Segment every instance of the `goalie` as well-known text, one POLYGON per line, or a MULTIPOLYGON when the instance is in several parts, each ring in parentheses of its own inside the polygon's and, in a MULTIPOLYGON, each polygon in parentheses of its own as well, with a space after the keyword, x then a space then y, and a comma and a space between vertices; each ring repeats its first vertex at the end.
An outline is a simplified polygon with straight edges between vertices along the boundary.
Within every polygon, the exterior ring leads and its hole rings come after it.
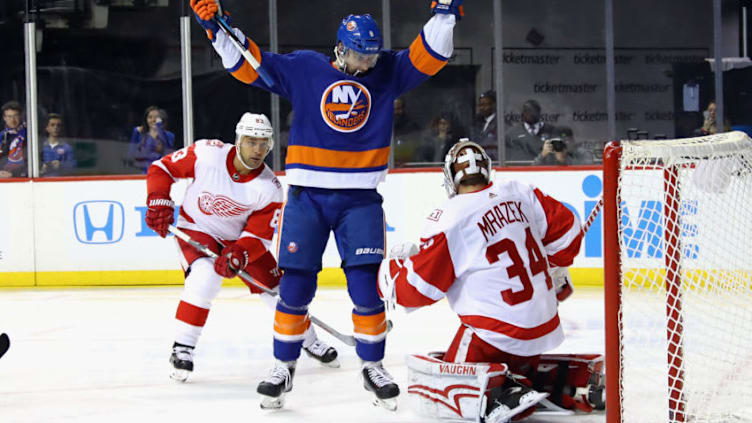
POLYGON ((446 156, 444 166, 445 185, 450 199, 428 217, 419 248, 411 243, 395 246, 379 270, 379 293, 387 304, 396 303, 408 308, 427 306, 446 296, 450 306, 459 316, 461 325, 446 353, 408 356, 409 383, 408 393, 420 412, 435 417, 451 419, 462 418, 494 423, 521 419, 533 413, 537 403, 547 404, 549 409, 589 410, 602 405, 600 382, 602 359, 599 355, 541 355, 560 345, 564 337, 557 311, 559 303, 573 292, 567 269, 579 250, 582 237, 578 218, 562 204, 534 187, 514 181, 491 182, 491 160, 478 144, 463 139, 452 147, 446 156))

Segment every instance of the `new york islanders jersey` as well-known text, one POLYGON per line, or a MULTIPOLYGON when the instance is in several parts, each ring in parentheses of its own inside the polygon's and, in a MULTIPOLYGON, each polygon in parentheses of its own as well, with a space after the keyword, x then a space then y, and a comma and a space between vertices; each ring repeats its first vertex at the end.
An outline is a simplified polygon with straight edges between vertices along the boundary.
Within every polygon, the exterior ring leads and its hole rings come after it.
POLYGON ((11 129, 12 128, 4 128, 0 133, 0 157, 7 156, 9 164, 24 164, 24 155, 26 147, 26 134, 27 130, 24 124, 19 127, 11 129))
POLYGON ((177 225, 182 228, 203 232, 220 241, 233 241, 241 239, 252 241, 250 245, 261 243, 263 247, 250 252, 250 260, 269 250, 279 215, 283 196, 281 184, 274 174, 265 164, 246 175, 239 175, 232 164, 236 154, 235 146, 216 140, 201 140, 190 146, 176 151, 155 162, 150 166, 147 176, 147 192, 170 192, 170 187, 175 180, 181 178, 194 178, 186 190, 177 225))
POLYGON ((222 58, 223 64, 238 80, 275 93, 291 101, 295 115, 290 132, 285 168, 288 184, 324 188, 374 188, 385 177, 389 156, 393 118, 393 100, 436 73, 446 64, 453 50, 452 35, 455 19, 454 15, 439 14, 432 17, 408 49, 400 51, 383 50, 374 68, 360 76, 347 75, 336 68, 326 56, 312 51, 299 51, 282 55, 263 52, 237 28, 235 32, 275 83, 269 88, 233 46, 225 33, 217 33, 212 45, 222 58))
POLYGON ((564 340, 557 311, 558 305, 548 266, 569 267, 581 246, 580 224, 575 215, 562 204, 533 187, 512 180, 490 185, 480 191, 455 196, 429 216, 421 240, 420 252, 404 260, 392 259, 388 262, 390 275, 395 278, 396 302, 406 307, 418 307, 431 304, 446 296, 451 307, 459 316, 461 321, 485 341, 503 351, 520 356, 532 356, 554 348, 564 340))

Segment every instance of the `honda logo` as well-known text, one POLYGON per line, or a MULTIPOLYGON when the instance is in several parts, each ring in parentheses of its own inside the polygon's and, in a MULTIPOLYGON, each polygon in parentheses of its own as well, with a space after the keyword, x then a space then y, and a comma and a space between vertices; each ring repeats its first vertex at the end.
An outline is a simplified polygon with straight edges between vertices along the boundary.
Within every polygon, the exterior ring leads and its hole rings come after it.
POLYGON ((114 201, 101 200, 99 201, 86 201, 77 203, 74 207, 73 213, 75 234, 79 242, 86 244, 109 244, 118 242, 122 239, 124 227, 124 209, 121 203, 114 201))

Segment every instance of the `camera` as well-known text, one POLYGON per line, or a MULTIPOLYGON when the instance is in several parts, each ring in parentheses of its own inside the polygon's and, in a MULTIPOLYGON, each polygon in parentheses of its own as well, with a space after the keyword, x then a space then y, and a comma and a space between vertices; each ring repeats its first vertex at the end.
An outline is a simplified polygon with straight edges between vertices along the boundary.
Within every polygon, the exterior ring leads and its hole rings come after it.
POLYGON ((565 143, 559 138, 553 138, 549 141, 551 141, 553 151, 558 152, 560 152, 565 151, 566 147, 565 143))

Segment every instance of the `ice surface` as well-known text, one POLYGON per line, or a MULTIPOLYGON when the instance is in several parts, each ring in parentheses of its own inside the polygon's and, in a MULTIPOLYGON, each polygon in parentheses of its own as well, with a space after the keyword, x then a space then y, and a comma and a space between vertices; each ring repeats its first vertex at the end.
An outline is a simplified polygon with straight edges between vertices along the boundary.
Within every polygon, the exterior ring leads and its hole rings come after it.
MULTIPOLYGON (((407 373, 404 354, 445 350, 460 323, 444 301, 409 314, 393 312, 394 328, 388 338, 384 367, 394 375, 403 392, 398 410, 393 413, 373 406, 358 377, 359 363, 354 350, 319 330, 320 337, 340 350, 341 369, 324 368, 303 355, 298 363, 292 392, 288 396, 283 411, 261 411, 255 388, 272 366, 272 311, 244 288, 224 287, 215 302, 195 354, 195 370, 185 385, 170 380, 168 359, 173 341, 173 322, 181 287, 154 287, 146 288, 117 288, 0 290, 0 331, 10 335, 12 347, 0 361, 0 422, 119 422, 136 423, 159 422, 213 422, 217 421, 334 423, 341 422, 422 422, 431 421, 412 412, 405 397, 407 373)), ((603 352, 603 304, 601 291, 580 289, 561 306, 560 314, 568 340, 555 352, 603 352)), ((351 304, 345 290, 322 290, 318 291, 311 313, 343 332, 352 332, 351 304)), ((606 421, 603 413, 567 417, 531 417, 527 423, 556 422, 598 423, 606 421)))

